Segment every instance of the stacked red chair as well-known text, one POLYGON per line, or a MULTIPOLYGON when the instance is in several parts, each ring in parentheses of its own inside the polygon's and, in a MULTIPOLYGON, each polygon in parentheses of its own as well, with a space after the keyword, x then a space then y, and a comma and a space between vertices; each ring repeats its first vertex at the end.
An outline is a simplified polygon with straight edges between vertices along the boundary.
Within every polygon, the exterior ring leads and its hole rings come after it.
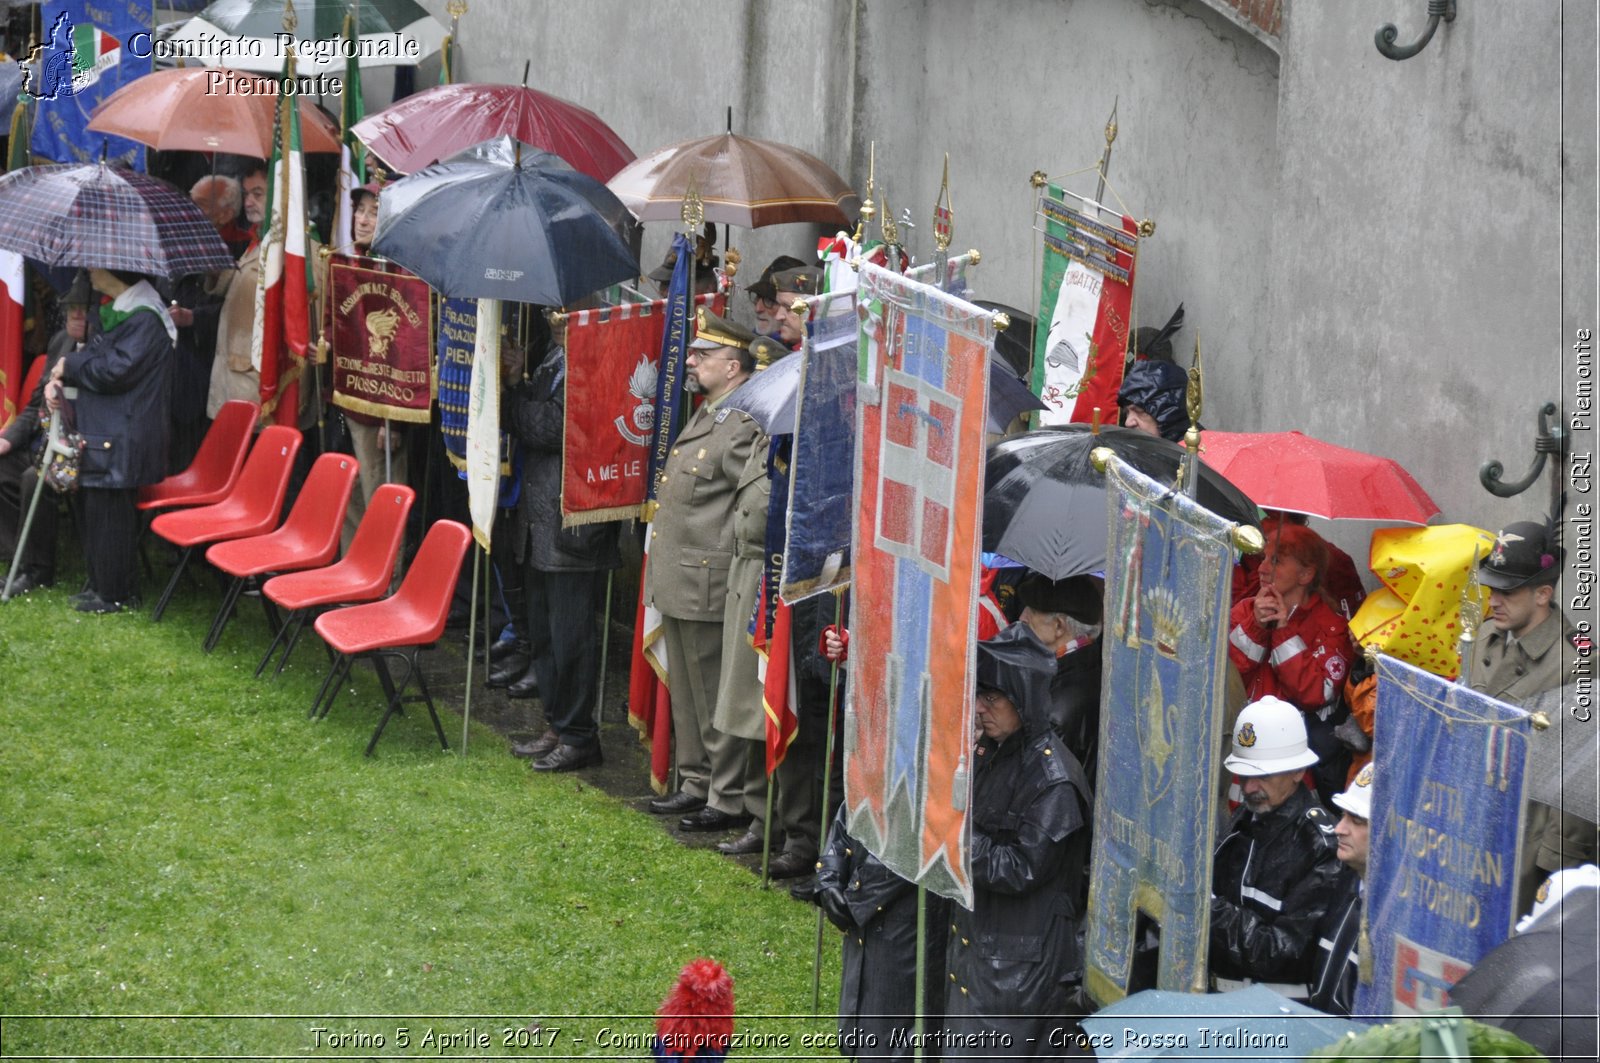
POLYGON ((218 503, 158 515, 150 526, 156 534, 182 549, 182 554, 151 616, 159 622, 195 549, 226 540, 260 535, 277 526, 295 457, 302 443, 301 433, 295 428, 273 425, 261 431, 232 489, 218 503))
POLYGON ((370 656, 387 699, 385 710, 365 750, 370 757, 390 718, 401 711, 404 703, 422 701, 426 706, 443 749, 449 745, 417 660, 418 650, 443 635, 463 560, 472 536, 466 527, 456 521, 440 520, 430 528, 396 593, 385 600, 324 613, 315 620, 315 628, 336 655, 311 711, 311 716, 326 717, 357 657, 370 656), (400 684, 394 683, 386 661, 391 657, 406 664, 406 671, 400 684), (404 696, 413 678, 418 682, 419 696, 404 696))
MULTIPOLYGON (((206 558, 215 568, 232 577, 203 645, 204 652, 211 653, 249 580, 270 573, 285 573, 327 566, 337 556, 345 515, 359 467, 353 456, 326 452, 314 464, 290 513, 280 528, 262 535, 216 543, 207 550, 206 558)), ((264 597, 270 622, 274 613, 264 597)))
POLYGON ((381 598, 391 585, 415 492, 405 485, 383 484, 374 492, 344 558, 327 567, 275 576, 262 587, 263 603, 289 612, 281 624, 275 623, 276 634, 255 673, 259 679, 280 645, 286 647, 273 675, 282 671, 313 611, 329 605, 368 603, 381 598))

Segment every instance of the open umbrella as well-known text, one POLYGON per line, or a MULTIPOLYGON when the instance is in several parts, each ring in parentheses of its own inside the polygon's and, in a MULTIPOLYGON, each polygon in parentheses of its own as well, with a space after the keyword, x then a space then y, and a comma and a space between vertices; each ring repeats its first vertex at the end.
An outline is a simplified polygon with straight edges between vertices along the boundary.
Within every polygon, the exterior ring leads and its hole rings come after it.
POLYGON ((640 221, 679 220, 682 203, 692 182, 705 206, 704 220, 752 228, 796 222, 809 222, 844 227, 859 208, 859 199, 849 185, 821 160, 799 149, 784 144, 725 133, 668 145, 634 161, 609 180, 609 185, 640 221))
POLYGON ((1588 887, 1572 891, 1525 932, 1517 934, 1483 956, 1471 970, 1450 988, 1450 1001, 1466 1012, 1519 1037, 1552 1059, 1595 1059, 1597 1050, 1595 1012, 1597 997, 1597 902, 1600 891, 1588 887))
POLYGON ((0 176, 0 249, 15 251, 47 265, 113 269, 174 278, 188 274, 235 268, 235 261, 213 225, 183 191, 157 178, 100 163, 25 167, 0 176))
MULTIPOLYGON (((156 71, 129 82, 106 98, 90 115, 89 130, 118 135, 155 149, 227 153, 265 158, 271 154, 274 119, 278 103, 276 78, 192 67, 156 71)), ((334 121, 305 97, 299 100, 303 152, 310 153, 339 153, 339 130, 334 121)))
MULTIPOLYGON (((1094 469, 1089 456, 1096 447, 1108 447, 1135 467, 1158 480, 1173 481, 1184 450, 1167 440, 1128 429, 1106 427, 1097 434, 1082 424, 1035 430, 1002 440, 990 448, 986 465, 982 549, 1003 554, 1053 579, 1104 570, 1107 533, 1105 477, 1094 469)), ((1197 502, 1218 515, 1235 523, 1255 525, 1257 508, 1252 500, 1220 475, 1202 466, 1197 502)))
POLYGON ((566 305, 605 287, 638 276, 639 265, 621 234, 630 225, 625 208, 599 181, 577 172, 556 156, 501 137, 389 185, 380 200, 380 216, 372 251, 410 269, 445 296, 496 299, 550 306, 566 305))
POLYGON ((524 86, 462 83, 435 86, 405 98, 353 125, 353 134, 392 167, 410 174, 473 145, 504 135, 560 157, 578 171, 605 182, 635 158, 633 152, 598 115, 574 103, 524 86))
POLYGON ((1221 994, 1194 994, 1157 990, 1140 991, 1080 1021, 1085 1034, 1095 1041, 1095 1055, 1101 1060, 1208 1059, 1284 1061, 1304 1059, 1317 1049, 1370 1028, 1364 1023, 1331 1016, 1293 1001, 1263 986, 1253 985, 1245 989, 1221 994))
MULTIPOLYGON (((300 0, 294 5, 297 75, 306 76, 342 73, 347 62, 339 47, 346 14, 355 14, 359 64, 362 68, 413 64, 439 50, 449 30, 414 0, 300 0)), ((215 0, 169 37, 169 44, 205 64, 274 74, 282 70, 284 59, 278 34, 282 32, 285 6, 282 0, 215 0), (219 47, 219 41, 228 44, 226 51, 219 47)))
POLYGON ((1423 525, 1441 510, 1420 486, 1396 461, 1327 443, 1296 431, 1268 433, 1232 433, 1207 430, 1202 433, 1201 460, 1244 489, 1263 507, 1334 519, 1362 519, 1423 525))

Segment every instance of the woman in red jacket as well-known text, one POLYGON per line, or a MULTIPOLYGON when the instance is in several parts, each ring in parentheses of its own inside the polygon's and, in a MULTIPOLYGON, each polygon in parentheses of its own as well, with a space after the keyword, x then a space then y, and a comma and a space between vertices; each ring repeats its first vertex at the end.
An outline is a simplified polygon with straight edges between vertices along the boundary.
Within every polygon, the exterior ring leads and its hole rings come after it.
POLYGON ((1244 683, 1248 702, 1271 695, 1292 703, 1304 713, 1310 746, 1320 759, 1314 771, 1318 792, 1326 802, 1343 787, 1349 754, 1333 733, 1344 711, 1340 695, 1355 652, 1345 618, 1328 603, 1322 589, 1327 567, 1328 552, 1320 536, 1304 526, 1283 524, 1268 538, 1266 554, 1260 566, 1260 587, 1255 596, 1239 602, 1232 610, 1229 655, 1244 683))

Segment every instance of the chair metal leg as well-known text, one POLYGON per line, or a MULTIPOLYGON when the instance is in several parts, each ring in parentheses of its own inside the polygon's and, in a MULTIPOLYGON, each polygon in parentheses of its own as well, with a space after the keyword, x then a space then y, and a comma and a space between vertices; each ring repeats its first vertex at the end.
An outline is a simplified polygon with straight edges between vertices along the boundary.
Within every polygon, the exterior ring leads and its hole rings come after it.
POLYGON ((340 654, 333 663, 320 688, 308 713, 308 719, 319 719, 325 716, 332 703, 345 674, 349 672, 350 660, 346 655, 340 654), (327 707, 323 706, 324 698, 327 698, 327 707))
POLYGON ((246 577, 235 577, 224 593, 223 598, 203 645, 203 651, 208 654, 212 652, 233 612, 246 584, 246 577))
MULTIPOLYGON (((295 649, 311 618, 309 610, 300 613, 294 623, 293 629, 282 655, 274 672, 275 677, 281 674, 295 649)), ((331 648, 325 645, 324 649, 328 651, 331 659, 332 653, 331 648)))
MULTIPOLYGON (((381 685, 387 697, 385 710, 365 750, 365 756, 371 756, 390 718, 401 711, 402 697, 404 686, 397 688, 389 672, 386 657, 389 651, 379 651, 373 653, 373 663, 381 685)), ((411 669, 408 669, 405 682, 409 682, 411 669)))
MULTIPOLYGON (((303 611, 295 611, 281 623, 275 625, 274 635, 272 640, 255 672, 255 677, 259 679, 272 659, 277 650, 291 633, 291 627, 296 625, 303 611)), ((263 594, 263 601, 267 600, 263 594)), ((294 634, 298 631, 296 626, 294 634)))
POLYGON ((159 622, 176 589, 195 547, 186 547, 174 569, 170 578, 152 613, 152 622, 159 622))
POLYGON ((437 713, 417 656, 417 649, 413 648, 411 652, 414 671, 421 697, 431 718, 443 749, 449 749, 442 723, 437 713))
POLYGON ((398 714, 403 715, 403 705, 407 702, 421 701, 425 704, 443 748, 449 749, 446 737, 421 671, 416 646, 403 650, 380 650, 373 654, 374 666, 388 699, 385 711, 366 748, 366 755, 371 756, 390 718, 398 714), (390 675, 386 658, 392 655, 406 664, 407 669, 400 683, 396 685, 390 675), (417 681, 420 693, 407 698, 404 693, 413 678, 417 681))

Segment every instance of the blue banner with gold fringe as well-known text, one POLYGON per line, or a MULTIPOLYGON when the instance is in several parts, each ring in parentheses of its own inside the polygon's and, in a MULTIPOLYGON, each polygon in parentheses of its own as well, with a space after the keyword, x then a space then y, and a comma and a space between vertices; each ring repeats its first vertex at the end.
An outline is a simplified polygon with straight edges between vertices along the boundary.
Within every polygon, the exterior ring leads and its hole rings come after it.
POLYGON ((1086 988, 1104 1005, 1127 995, 1141 913, 1160 926, 1157 989, 1199 993, 1206 990, 1212 851, 1216 820, 1234 525, 1113 457, 1107 469, 1108 529, 1101 728, 1086 945, 1086 988))
POLYGON ((1532 717, 1526 712, 1386 655, 1378 658, 1373 792, 1365 902, 1370 948, 1370 975, 1357 981, 1356 1014, 1409 1016, 1449 1005, 1448 989, 1487 952, 1509 936, 1514 925, 1524 780, 1528 761, 1532 717))

